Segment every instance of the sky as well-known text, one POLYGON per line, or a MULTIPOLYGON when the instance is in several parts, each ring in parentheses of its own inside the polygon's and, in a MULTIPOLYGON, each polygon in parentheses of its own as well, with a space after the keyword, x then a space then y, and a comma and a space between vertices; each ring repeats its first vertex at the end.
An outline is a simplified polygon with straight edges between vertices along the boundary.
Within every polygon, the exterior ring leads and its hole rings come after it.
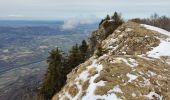
POLYGON ((170 16, 170 0, 0 0, 0 20, 66 20, 72 18, 77 18, 81 16, 81 17, 86 18, 102 18, 106 16, 106 14, 110 14, 111 15, 116 11, 121 13, 123 17, 129 19, 127 18, 141 17, 139 18, 148 17, 153 13, 157 13, 160 15, 165 15, 170 16))

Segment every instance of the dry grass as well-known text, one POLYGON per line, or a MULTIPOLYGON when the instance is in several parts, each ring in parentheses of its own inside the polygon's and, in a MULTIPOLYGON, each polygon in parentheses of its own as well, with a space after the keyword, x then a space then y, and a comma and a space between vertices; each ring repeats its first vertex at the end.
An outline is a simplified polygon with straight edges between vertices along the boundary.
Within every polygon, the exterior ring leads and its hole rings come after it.
POLYGON ((90 74, 89 77, 93 76, 98 73, 96 70, 96 68, 92 68, 90 69, 89 69, 88 73, 90 74))
POLYGON ((83 82, 82 87, 83 91, 86 91, 89 85, 89 80, 85 80, 87 81, 83 82))
POLYGON ((69 87, 68 92, 72 97, 76 96, 76 95, 78 92, 77 86, 76 85, 72 85, 74 86, 69 87))

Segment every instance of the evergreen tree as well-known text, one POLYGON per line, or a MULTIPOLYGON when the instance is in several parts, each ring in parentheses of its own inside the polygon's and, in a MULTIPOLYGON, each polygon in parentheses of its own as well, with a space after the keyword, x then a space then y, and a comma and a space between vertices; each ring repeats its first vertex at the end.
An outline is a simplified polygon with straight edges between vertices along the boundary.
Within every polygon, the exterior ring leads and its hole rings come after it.
POLYGON ((106 20, 110 20, 110 16, 108 14, 105 19, 106 20))
POLYGON ((83 61, 82 57, 81 52, 80 52, 78 44, 74 45, 76 46, 73 46, 69 54, 68 61, 69 61, 69 65, 70 69, 69 67, 70 71, 74 68, 81 63, 82 63, 82 59, 83 61))
POLYGON ((110 18, 114 20, 115 26, 116 28, 121 25, 122 25, 124 21, 123 20, 121 17, 121 15, 116 12, 115 12, 113 16, 110 18))
POLYGON ((49 64, 47 71, 47 72, 44 79, 42 86, 40 90, 40 95, 44 97, 47 100, 51 99, 51 98, 54 94, 60 90, 64 83, 65 82, 64 77, 62 73, 63 68, 62 61, 63 60, 61 51, 57 48, 51 51, 47 60, 48 66, 49 64))
POLYGON ((83 62, 84 61, 88 58, 87 57, 88 46, 85 40, 83 40, 81 45, 79 47, 81 54, 83 62))

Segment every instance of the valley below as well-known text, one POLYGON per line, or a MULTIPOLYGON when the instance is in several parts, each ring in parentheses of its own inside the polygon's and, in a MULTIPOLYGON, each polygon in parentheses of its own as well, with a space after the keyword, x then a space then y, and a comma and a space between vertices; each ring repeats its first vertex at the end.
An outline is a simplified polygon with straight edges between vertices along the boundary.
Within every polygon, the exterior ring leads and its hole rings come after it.
POLYGON ((61 28, 61 27, 63 23, 61 22, 28 22, 18 21, 14 22, 6 21, 0 21, 0 76, 0 100, 32 100, 36 98, 36 92, 40 85, 47 68, 46 58, 47 58, 49 51, 57 47, 61 48, 64 52, 68 52, 69 50, 74 44, 79 43, 84 39, 87 40, 88 37, 90 32, 92 31, 96 28, 97 24, 95 24, 81 25, 74 29, 69 30, 65 30, 61 28))

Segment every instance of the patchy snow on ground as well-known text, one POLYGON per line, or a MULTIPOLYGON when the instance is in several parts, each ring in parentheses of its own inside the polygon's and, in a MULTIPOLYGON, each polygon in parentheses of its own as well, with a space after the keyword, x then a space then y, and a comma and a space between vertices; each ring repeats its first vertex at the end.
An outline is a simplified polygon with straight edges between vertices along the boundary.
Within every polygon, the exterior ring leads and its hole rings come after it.
POLYGON ((167 31, 163 29, 149 25, 143 24, 140 25, 144 27, 147 29, 161 33, 170 37, 170 32, 167 31))
POLYGON ((79 79, 84 80, 86 80, 88 78, 89 74, 87 70, 85 71, 84 71, 79 75, 79 79))
MULTIPOLYGON (((154 48, 152 48, 154 49, 150 51, 146 54, 150 57, 157 58, 160 58, 160 56, 170 56, 170 51, 169 53, 170 49, 170 42, 162 39, 160 39, 160 42, 162 43, 158 44, 160 45, 154 48)), ((170 39, 170 32, 167 31, 160 28, 155 27, 153 26, 142 24, 141 25, 143 26, 147 29, 154 31, 156 31, 165 35, 169 37, 170 39)))
POLYGON ((129 58, 129 60, 131 63, 131 67, 137 67, 138 65, 138 63, 135 59, 129 58))
POLYGON ((113 88, 114 89, 109 92, 111 92, 112 91, 118 93, 123 93, 122 90, 121 90, 119 85, 117 85, 113 88))
MULTIPOLYGON (((93 60, 93 61, 92 65, 88 66, 87 68, 89 69, 95 67, 98 73, 98 74, 95 75, 91 77, 89 81, 89 85, 87 89, 86 94, 87 95, 83 96, 82 100, 94 100, 98 99, 111 100, 120 100, 114 93, 100 96, 101 95, 95 95, 94 92, 97 86, 104 86, 105 85, 105 81, 99 81, 98 83, 94 83, 94 80, 99 76, 100 72, 103 68, 103 66, 102 65, 97 63, 97 60, 93 60)), ((117 91, 119 91, 120 93, 121 89, 120 91, 117 87, 117 91)), ((101 59, 102 59, 102 57, 98 58, 101 59)), ((106 56, 105 54, 104 56, 106 56)))
POLYGON ((159 46, 156 47, 152 50, 147 53, 149 57, 158 58, 161 56, 170 56, 170 42, 165 41, 161 41, 161 44, 160 42, 159 46))
POLYGON ((160 99, 158 100, 162 100, 163 98, 163 96, 161 96, 158 94, 154 92, 150 92, 149 94, 145 95, 144 96, 148 98, 150 99, 148 100, 153 100, 154 99, 153 96, 157 97, 158 98, 160 99))
POLYGON ((125 32, 129 32, 133 30, 134 29, 128 28, 127 29, 126 27, 125 32))
POLYGON ((157 75, 157 74, 149 70, 148 73, 146 73, 149 77, 157 75))
POLYGON ((129 78, 128 82, 131 82, 137 78, 138 76, 128 73, 127 74, 126 76, 129 78))
POLYGON ((120 63, 120 61, 122 61, 127 65, 133 68, 134 67, 138 66, 138 62, 134 59, 130 58, 128 60, 124 58, 116 58, 116 60, 115 61, 111 61, 111 63, 120 63))

